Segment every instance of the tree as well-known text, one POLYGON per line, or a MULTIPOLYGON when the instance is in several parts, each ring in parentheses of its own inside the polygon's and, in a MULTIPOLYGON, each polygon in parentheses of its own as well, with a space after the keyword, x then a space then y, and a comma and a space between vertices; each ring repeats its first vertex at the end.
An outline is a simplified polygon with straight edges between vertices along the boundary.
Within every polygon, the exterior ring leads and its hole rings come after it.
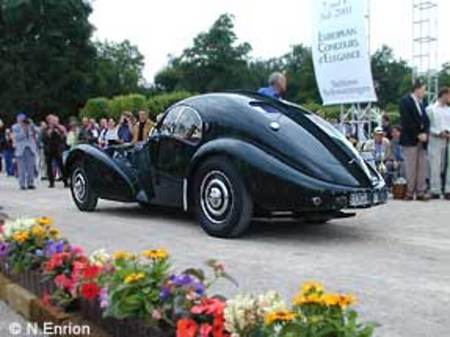
POLYGON ((389 47, 384 45, 374 53, 371 59, 372 69, 375 86, 378 97, 378 104, 385 109, 389 104, 393 104, 397 105, 400 99, 409 89, 412 80, 411 77, 412 71, 405 61, 401 60, 395 59, 393 50, 389 47))
POLYGON ((439 83, 440 87, 450 87, 450 62, 446 63, 442 66, 442 69, 439 74, 439 83))
POLYGON ((155 81, 156 85, 166 90, 182 89, 194 92, 204 92, 221 90, 242 88, 245 84, 248 71, 248 55, 251 50, 251 46, 247 43, 237 44, 237 37, 234 30, 233 16, 225 14, 220 16, 212 26, 208 32, 204 32, 195 37, 193 42, 193 46, 184 50, 181 56, 172 59, 168 66, 164 69, 156 76, 155 81))
POLYGON ((320 102, 320 97, 314 71, 311 49, 304 46, 303 44, 293 46, 291 51, 282 57, 283 69, 287 76, 288 82, 288 90, 286 94, 288 99, 299 103, 316 102, 320 102))
POLYGON ((155 79, 155 83, 158 88, 168 92, 176 91, 177 90, 182 89, 183 83, 183 74, 181 65, 180 58, 169 56, 168 66, 156 74, 155 79))
POLYGON ((95 42, 97 52, 90 81, 90 96, 111 96, 128 94, 140 91, 140 85, 143 81, 143 77, 142 73, 144 65, 144 57, 140 52, 136 46, 132 44, 127 40, 120 43, 106 42, 95 42))
POLYGON ((0 0, 0 76, 2 80, 0 84, 0 111, 6 113, 10 121, 15 111, 26 110, 33 118, 41 118, 46 114, 52 112, 65 116, 75 113, 83 104, 88 95, 88 78, 95 53, 95 49, 90 41, 93 28, 87 19, 93 9, 87 1, 79 0, 0 0))

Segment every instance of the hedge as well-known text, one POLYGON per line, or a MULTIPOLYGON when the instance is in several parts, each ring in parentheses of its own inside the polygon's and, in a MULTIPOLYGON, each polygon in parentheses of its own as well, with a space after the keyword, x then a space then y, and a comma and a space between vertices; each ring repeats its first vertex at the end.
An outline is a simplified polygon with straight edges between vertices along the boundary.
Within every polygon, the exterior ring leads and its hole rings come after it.
POLYGON ((192 93, 185 91, 179 91, 177 92, 158 94, 147 99, 144 95, 136 94, 122 95, 116 96, 110 99, 103 97, 92 98, 87 101, 85 106, 81 109, 79 114, 80 118, 86 117, 98 119, 106 117, 113 118, 118 121, 123 111, 130 111, 136 114, 140 110, 144 110, 149 112, 151 118, 155 120, 157 115, 163 112, 172 105, 180 101, 193 95, 192 93))
POLYGON ((162 112, 163 112, 172 105, 193 95, 192 93, 185 91, 177 91, 179 92, 168 93, 154 96, 150 98, 147 102, 147 108, 151 117, 156 120, 156 116, 162 112))
POLYGON ((88 100, 86 103, 85 107, 81 109, 80 114, 80 118, 86 117, 91 118, 99 119, 101 118, 108 117, 109 115, 109 102, 108 98, 104 97, 99 97, 97 98, 93 98, 88 100))
POLYGON ((125 111, 130 111, 134 113, 140 110, 146 110, 147 99, 144 95, 136 94, 131 94, 129 95, 124 95, 113 97, 109 102, 109 113, 108 115, 118 121, 121 115, 125 111))

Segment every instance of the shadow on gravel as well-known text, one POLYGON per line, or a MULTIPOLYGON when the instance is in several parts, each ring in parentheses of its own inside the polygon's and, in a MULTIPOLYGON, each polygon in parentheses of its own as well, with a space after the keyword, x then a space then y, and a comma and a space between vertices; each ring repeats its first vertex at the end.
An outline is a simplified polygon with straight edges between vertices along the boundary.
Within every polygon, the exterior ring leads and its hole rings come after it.
POLYGON ((97 213, 108 214, 119 217, 124 217, 130 219, 156 219, 163 218, 167 219, 171 218, 179 220, 187 219, 193 219, 193 217, 187 213, 175 208, 162 207, 158 206, 143 206, 131 204, 125 204, 125 205, 118 203, 117 206, 112 206, 104 207, 100 206, 96 211, 97 213))
MULTIPOLYGON (((326 224, 310 224, 293 219, 275 220, 256 220, 252 221, 249 231, 241 238, 234 239, 234 241, 251 241, 258 242, 262 241, 266 242, 283 240, 287 241, 306 242, 338 241, 343 242, 362 241, 366 241, 370 234, 361 226, 356 218, 342 220, 333 220, 326 224)), ((100 207, 96 212, 126 219, 150 219, 154 221, 160 219, 168 220, 172 219, 178 221, 172 226, 199 226, 197 223, 193 214, 186 213, 178 209, 157 206, 145 207, 137 205, 119 205, 115 206, 100 207)), ((206 235, 201 231, 199 235, 206 235)))
POLYGON ((345 242, 360 241, 364 241, 368 239, 368 233, 358 226, 358 222, 355 218, 351 220, 335 220, 325 224, 313 224, 291 220, 260 220, 252 222, 250 230, 243 239, 255 241, 268 241, 277 240, 314 242, 331 241, 340 241, 345 242))

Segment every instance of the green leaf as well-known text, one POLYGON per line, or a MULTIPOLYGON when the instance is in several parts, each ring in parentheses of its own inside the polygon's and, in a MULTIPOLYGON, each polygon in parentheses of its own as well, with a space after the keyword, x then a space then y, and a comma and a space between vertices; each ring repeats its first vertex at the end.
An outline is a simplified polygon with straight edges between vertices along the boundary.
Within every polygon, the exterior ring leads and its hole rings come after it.
POLYGON ((203 270, 202 269, 190 268, 183 271, 183 274, 190 275, 196 277, 199 281, 203 282, 205 279, 205 274, 203 270))

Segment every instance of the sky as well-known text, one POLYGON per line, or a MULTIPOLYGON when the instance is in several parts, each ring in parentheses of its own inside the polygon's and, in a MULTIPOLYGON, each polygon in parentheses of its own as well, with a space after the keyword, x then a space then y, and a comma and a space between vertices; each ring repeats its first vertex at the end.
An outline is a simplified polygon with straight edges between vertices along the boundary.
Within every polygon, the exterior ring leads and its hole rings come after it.
MULTIPOLYGON (((301 43, 310 46, 312 33, 311 10, 312 2, 320 0, 152 0, 93 0, 94 11, 90 19, 96 28, 94 38, 118 42, 127 39, 136 44, 145 57, 144 77, 151 83, 155 74, 167 64, 168 55, 178 55, 187 47, 192 45, 192 40, 199 32, 206 31, 222 13, 229 13, 235 15, 235 30, 240 41, 247 41, 253 46, 251 57, 263 59, 280 56, 289 51, 290 46, 301 43)), ((370 0, 370 38, 372 51, 385 44, 393 48, 396 55, 410 62, 412 53, 412 0, 370 0)), ((444 33, 450 32, 450 0, 435 0, 439 7, 439 63, 450 61, 450 41, 444 33)))

